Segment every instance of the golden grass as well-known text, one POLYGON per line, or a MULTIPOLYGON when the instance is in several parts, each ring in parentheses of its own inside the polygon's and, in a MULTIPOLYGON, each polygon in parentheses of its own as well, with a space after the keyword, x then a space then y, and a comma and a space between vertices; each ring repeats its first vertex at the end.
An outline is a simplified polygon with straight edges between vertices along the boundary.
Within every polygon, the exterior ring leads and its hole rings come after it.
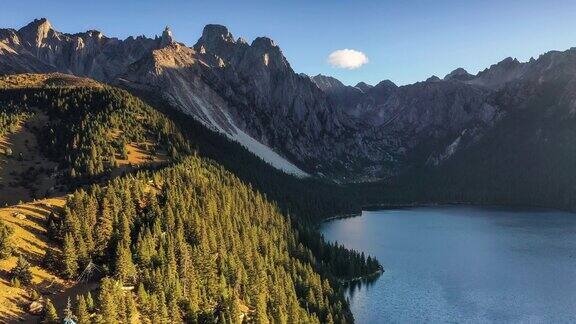
MULTIPOLYGON (((120 155, 116 155, 115 157, 118 164, 118 168, 112 170, 112 176, 114 177, 131 171, 142 166, 161 165, 170 161, 167 152, 156 150, 154 143, 150 141, 147 141, 143 143, 130 143, 126 144, 127 158, 123 160, 120 155)), ((117 131, 111 136, 117 136, 121 133, 117 131)))
POLYGON ((5 260, 0 260, 0 322, 10 322, 19 319, 33 319, 30 315, 24 313, 30 301, 31 288, 42 294, 50 295, 62 292, 72 284, 60 278, 41 267, 42 259, 48 248, 58 248, 50 243, 46 233, 45 225, 46 219, 50 213, 57 210, 65 204, 65 198, 59 197, 8 207, 0 208, 0 220, 15 230, 11 238, 15 249, 15 255, 5 260), (31 269, 33 276, 31 287, 16 288, 11 285, 9 279, 9 271, 16 265, 17 255, 23 255, 32 265, 31 269))
POLYGON ((103 87, 104 85, 98 82, 88 78, 83 78, 61 73, 37 74, 28 73, 24 74, 17 74, 2 76, 0 78, 0 88, 16 89, 21 88, 25 88, 58 87, 103 87))

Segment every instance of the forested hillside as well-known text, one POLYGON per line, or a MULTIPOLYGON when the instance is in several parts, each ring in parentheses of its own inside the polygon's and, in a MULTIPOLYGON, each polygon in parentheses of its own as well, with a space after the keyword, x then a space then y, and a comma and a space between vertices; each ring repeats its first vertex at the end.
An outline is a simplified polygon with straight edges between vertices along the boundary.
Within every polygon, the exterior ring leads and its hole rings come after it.
MULTIPOLYGON (((64 258, 60 268, 67 277, 75 278, 92 260, 108 269, 111 276, 127 285, 136 285, 140 316, 154 323, 166 321, 179 322, 184 318, 188 321, 212 322, 217 318, 222 321, 232 322, 241 315, 241 305, 248 305, 247 315, 255 318, 259 322, 285 322, 289 320, 309 322, 335 320, 339 322, 349 319, 342 298, 326 279, 314 272, 311 252, 297 242, 290 224, 275 206, 220 167, 210 162, 192 156, 176 166, 154 173, 145 173, 113 181, 105 187, 95 186, 86 192, 78 191, 70 198, 63 216, 51 226, 53 237, 63 242, 64 258)), ((107 304, 100 304, 102 316, 108 316, 118 311, 107 304)), ((104 317, 105 322, 112 322, 111 318, 104 317)))
MULTIPOLYGON (((39 81, 29 75, 15 85, 5 78, 0 89, 0 100, 5 124, 12 125, 38 115, 47 116, 46 122, 32 130, 43 147, 42 154, 58 164, 58 186, 73 191, 62 212, 52 212, 42 226, 45 233, 55 245, 47 249, 41 263, 31 263, 71 280, 102 281, 99 289, 72 300, 68 313, 74 313, 81 322, 103 321, 108 322, 238 322, 242 319, 259 322, 352 322, 352 317, 337 281, 373 273, 381 268, 376 260, 324 242, 312 226, 329 213, 314 214, 336 198, 329 188, 326 195, 314 196, 311 190, 297 191, 311 184, 321 189, 321 182, 302 182, 276 171, 229 141, 223 145, 239 158, 237 166, 245 159, 259 168, 248 174, 246 168, 235 167, 230 159, 224 167, 204 157, 215 157, 211 147, 202 145, 211 140, 207 133, 201 142, 193 138, 199 132, 186 127, 186 123, 174 122, 126 91, 107 86, 76 82, 60 75, 47 76, 39 81), (137 151, 148 157, 141 164, 132 164, 131 158, 137 151), (284 184, 295 191, 285 195, 280 188, 284 184), (230 172, 239 172, 241 180, 230 172)), ((6 268, 7 282, 17 278, 31 301, 38 298, 27 285, 25 263, 16 272, 6 268)), ((45 316, 51 317, 50 303, 44 298, 45 316)), ((347 210, 341 204, 328 209, 334 212, 347 210)), ((13 232, 5 231, 8 245, 13 232)), ((17 258, 15 253, 7 253, 6 258, 17 258)), ((213 136, 215 143, 225 143, 220 139, 213 136)), ((8 160, 20 158, 9 155, 8 160)))

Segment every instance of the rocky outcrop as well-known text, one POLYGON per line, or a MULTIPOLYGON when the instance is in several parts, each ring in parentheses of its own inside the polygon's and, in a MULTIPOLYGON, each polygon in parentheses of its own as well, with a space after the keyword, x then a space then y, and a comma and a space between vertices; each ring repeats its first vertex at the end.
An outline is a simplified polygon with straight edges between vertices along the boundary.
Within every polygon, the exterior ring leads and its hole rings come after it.
POLYGON ((167 26, 166 25, 165 29, 162 34, 160 42, 160 47, 163 48, 170 45, 175 43, 175 41, 173 37, 171 29, 167 26))

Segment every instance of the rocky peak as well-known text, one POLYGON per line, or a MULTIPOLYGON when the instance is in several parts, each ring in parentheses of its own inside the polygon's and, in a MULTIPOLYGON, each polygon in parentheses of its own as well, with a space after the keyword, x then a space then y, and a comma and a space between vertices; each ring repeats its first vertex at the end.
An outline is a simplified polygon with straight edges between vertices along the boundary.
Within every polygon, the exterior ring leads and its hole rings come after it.
POLYGON ((268 49, 272 48, 277 47, 273 40, 267 37, 258 37, 252 42, 251 46, 256 49, 268 50, 268 49))
POLYGON ((229 43, 236 43, 233 36, 228 30, 226 26, 214 24, 209 24, 204 27, 203 32, 201 37, 198 41, 198 44, 202 44, 209 49, 213 47, 219 46, 222 42, 229 43))
POLYGON ((312 76, 312 80, 322 91, 327 92, 331 92, 339 90, 345 88, 345 85, 341 82, 335 78, 329 76, 321 75, 323 74, 319 74, 313 77, 312 76))
POLYGON ((85 32, 85 33, 88 37, 100 39, 104 38, 104 34, 100 31, 96 30, 89 30, 85 32))
POLYGON ((373 88, 374 86, 371 85, 364 82, 360 82, 356 84, 355 87, 363 91, 364 92, 366 92, 373 88))
MULTIPOLYGON (((265 66, 271 70, 281 71, 285 71, 289 66, 288 62, 284 56, 281 50, 274 42, 274 41, 267 37, 257 37, 248 48, 245 48, 249 56, 254 60, 261 61, 265 66)), ((239 50, 241 54, 244 48, 240 48, 239 50)))
POLYGON ((229 61, 235 58, 239 59, 241 55, 240 50, 249 46, 245 43, 236 43, 236 42, 233 36, 224 25, 209 24, 204 27, 202 35, 193 48, 198 52, 204 54, 213 55, 226 61, 229 61))
POLYGON ((50 32, 53 32, 52 25, 45 17, 40 19, 36 19, 27 25, 21 28, 18 32, 22 37, 24 41, 28 43, 37 47, 40 47, 43 41, 43 40, 47 38, 50 32))
POLYGON ((468 83, 494 89, 498 89, 510 82, 522 78, 529 69, 532 64, 528 63, 522 63, 514 58, 509 57, 496 64, 491 65, 490 67, 478 73, 478 75, 473 79, 471 79, 468 83))
POLYGON ((470 80, 474 78, 474 76, 470 74, 463 68, 458 68, 447 74, 444 78, 444 80, 465 81, 466 81, 470 80))
POLYGON ((512 66, 516 65, 520 63, 517 58, 508 57, 506 58, 497 64, 500 65, 508 65, 512 66))
POLYGON ((433 75, 427 79, 426 80, 425 82, 436 82, 441 81, 441 79, 435 75, 433 75))
POLYGON ((393 82, 390 80, 384 80, 380 82, 373 88, 397 88, 397 85, 393 82))
POLYGON ((516 58, 508 57, 497 63, 492 65, 487 69, 479 73, 481 74, 485 73, 487 71, 496 70, 503 71, 507 71, 512 70, 522 65, 516 58))
POLYGON ((387 98, 398 89, 398 87, 395 83, 390 80, 383 80, 373 87, 369 89, 369 93, 377 98, 377 101, 383 101, 387 98))
POLYGON ((169 26, 166 26, 162 34, 161 41, 161 47, 165 47, 175 42, 173 37, 171 29, 170 30, 169 26))

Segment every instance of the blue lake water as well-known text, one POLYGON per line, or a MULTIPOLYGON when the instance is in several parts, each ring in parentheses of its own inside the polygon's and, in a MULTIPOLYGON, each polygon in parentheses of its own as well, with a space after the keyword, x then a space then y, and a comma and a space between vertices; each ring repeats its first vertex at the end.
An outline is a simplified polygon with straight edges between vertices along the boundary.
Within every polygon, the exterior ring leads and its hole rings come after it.
POLYGON ((576 214, 548 210, 450 206, 446 207, 430 207, 377 211, 364 211, 360 217, 335 220, 324 224, 321 229, 327 239, 377 257, 386 271, 374 283, 362 285, 348 292, 352 311, 358 323, 475 323, 479 322, 516 323, 576 323, 576 214))

